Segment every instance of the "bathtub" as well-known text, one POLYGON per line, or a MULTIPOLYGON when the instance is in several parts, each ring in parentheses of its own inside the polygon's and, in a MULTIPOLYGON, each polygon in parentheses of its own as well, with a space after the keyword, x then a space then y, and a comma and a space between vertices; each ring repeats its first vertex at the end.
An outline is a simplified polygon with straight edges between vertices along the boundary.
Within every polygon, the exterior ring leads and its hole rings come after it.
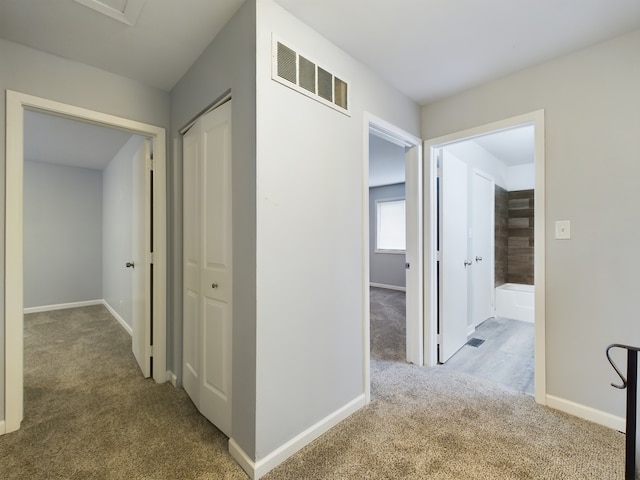
POLYGON ((534 322, 534 286, 530 285, 510 283, 506 283, 495 288, 495 296, 496 316, 529 322, 534 322))

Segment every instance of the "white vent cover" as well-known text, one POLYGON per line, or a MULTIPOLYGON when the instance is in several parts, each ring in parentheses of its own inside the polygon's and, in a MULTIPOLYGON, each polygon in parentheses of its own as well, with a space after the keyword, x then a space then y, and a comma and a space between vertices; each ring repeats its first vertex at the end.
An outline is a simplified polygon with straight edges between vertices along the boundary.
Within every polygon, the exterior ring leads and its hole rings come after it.
POLYGON ((279 40, 274 35, 272 41, 272 79, 349 116, 349 86, 348 82, 337 76, 330 71, 321 67, 314 61, 296 51, 279 40))

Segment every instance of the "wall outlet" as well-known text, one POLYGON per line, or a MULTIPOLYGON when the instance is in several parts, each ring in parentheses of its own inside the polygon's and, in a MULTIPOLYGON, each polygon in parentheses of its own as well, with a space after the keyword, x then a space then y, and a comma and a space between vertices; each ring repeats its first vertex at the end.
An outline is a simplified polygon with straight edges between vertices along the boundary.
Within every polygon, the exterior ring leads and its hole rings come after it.
POLYGON ((567 240, 571 238, 570 229, 570 220, 566 220, 562 221, 555 221, 555 239, 563 239, 567 240))

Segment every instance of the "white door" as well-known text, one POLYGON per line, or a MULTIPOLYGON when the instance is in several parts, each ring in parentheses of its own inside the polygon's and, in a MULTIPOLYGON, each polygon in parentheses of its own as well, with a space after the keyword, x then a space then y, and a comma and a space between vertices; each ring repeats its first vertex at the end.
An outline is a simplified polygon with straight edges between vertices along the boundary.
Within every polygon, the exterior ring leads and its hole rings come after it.
POLYGON ((444 151, 440 161, 441 170, 440 179, 440 253, 439 310, 439 347, 438 361, 443 364, 467 342, 467 304, 467 291, 468 271, 471 267, 467 254, 468 223, 467 202, 467 165, 449 152, 444 151))
POLYGON ((146 139, 132 161, 132 259, 127 265, 132 271, 132 348, 134 355, 145 378, 151 376, 151 274, 149 254, 151 250, 150 240, 151 236, 151 149, 150 140, 146 139))
POLYGON ((422 271, 420 267, 422 263, 422 239, 421 235, 422 229, 422 193, 421 189, 422 169, 422 161, 419 147, 414 146, 406 153, 405 162, 406 181, 405 183, 406 209, 406 355, 407 361, 421 366, 423 362, 423 353, 421 340, 423 333, 421 327, 423 323, 422 271))
POLYGON ((494 282, 493 278, 494 238, 494 209, 495 187, 494 180, 482 172, 476 170, 473 175, 472 188, 473 199, 472 204, 472 259, 473 263, 472 274, 472 305, 473 325, 476 326, 493 315, 493 294, 494 282))
POLYGON ((199 410, 227 436, 231 436, 231 357, 232 323, 231 166, 231 102, 227 102, 198 120, 184 137, 184 281, 183 380, 185 388, 199 410))

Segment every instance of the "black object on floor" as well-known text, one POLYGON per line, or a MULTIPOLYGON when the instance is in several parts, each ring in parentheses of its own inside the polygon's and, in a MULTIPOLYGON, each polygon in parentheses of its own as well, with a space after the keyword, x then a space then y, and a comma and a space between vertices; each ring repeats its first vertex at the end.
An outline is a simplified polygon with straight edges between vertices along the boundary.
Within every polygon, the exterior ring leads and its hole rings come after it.
POLYGON ((468 340, 467 345, 469 345, 473 347, 478 347, 484 343, 486 341, 475 337, 468 340))

